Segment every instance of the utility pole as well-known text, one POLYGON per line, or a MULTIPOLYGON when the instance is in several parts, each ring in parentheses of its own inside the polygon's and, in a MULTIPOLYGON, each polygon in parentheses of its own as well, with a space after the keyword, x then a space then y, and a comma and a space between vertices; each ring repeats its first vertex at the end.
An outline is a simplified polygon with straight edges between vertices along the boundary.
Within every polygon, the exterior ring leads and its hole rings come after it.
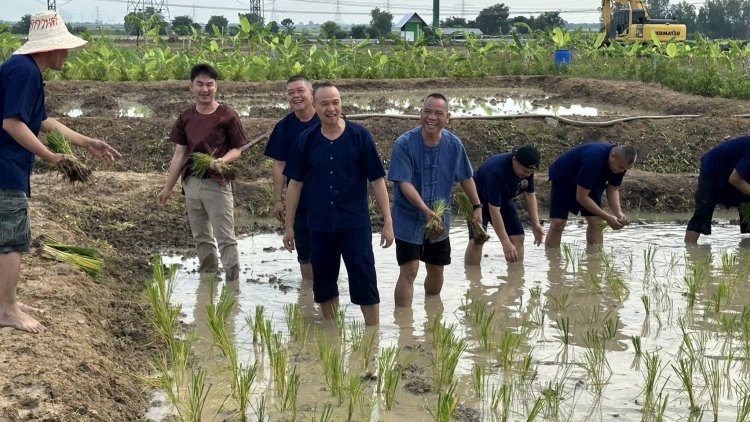
POLYGON ((440 1, 438 0, 433 0, 433 20, 432 24, 433 28, 439 28, 439 24, 440 20, 439 18, 440 12, 439 14, 440 1))
POLYGON ((56 0, 47 0, 47 10, 52 10, 56 11, 56 0))
POLYGON ((341 14, 340 1, 341 0, 337 0, 336 5, 336 10, 335 14, 334 19, 335 22, 340 25, 343 23, 343 19, 341 14))

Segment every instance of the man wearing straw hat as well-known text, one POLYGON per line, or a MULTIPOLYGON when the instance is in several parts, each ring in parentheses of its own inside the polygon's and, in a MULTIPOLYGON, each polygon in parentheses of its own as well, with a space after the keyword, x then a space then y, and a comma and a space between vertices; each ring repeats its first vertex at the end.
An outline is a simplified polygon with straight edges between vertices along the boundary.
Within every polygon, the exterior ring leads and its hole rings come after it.
POLYGON ((30 251, 30 231, 27 198, 30 194, 30 176, 36 155, 54 165, 63 159, 65 155, 52 153, 38 138, 39 132, 59 131, 75 145, 82 147, 106 165, 112 163, 120 154, 105 142, 79 134, 56 120, 47 116, 44 101, 44 86, 42 75, 45 70, 61 70, 70 50, 84 46, 88 42, 69 33, 61 17, 54 10, 31 16, 28 41, 0 66, 0 112, 2 116, 2 127, 0 131, 0 327, 10 327, 36 334, 44 331, 44 326, 27 313, 36 309, 16 301, 16 292, 22 253, 30 251))

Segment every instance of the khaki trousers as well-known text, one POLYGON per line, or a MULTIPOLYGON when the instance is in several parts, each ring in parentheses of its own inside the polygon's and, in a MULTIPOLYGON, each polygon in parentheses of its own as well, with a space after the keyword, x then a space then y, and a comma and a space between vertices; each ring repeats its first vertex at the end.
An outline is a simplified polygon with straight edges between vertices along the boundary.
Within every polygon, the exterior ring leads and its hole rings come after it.
POLYGON ((204 273, 216 273, 218 269, 218 257, 219 255, 226 274, 225 280, 232 281, 239 279, 239 261, 236 237, 234 231, 233 196, 231 184, 224 186, 209 178, 204 179, 189 176, 183 183, 186 201, 186 207, 192 235, 195 242, 200 265, 199 272, 204 273))

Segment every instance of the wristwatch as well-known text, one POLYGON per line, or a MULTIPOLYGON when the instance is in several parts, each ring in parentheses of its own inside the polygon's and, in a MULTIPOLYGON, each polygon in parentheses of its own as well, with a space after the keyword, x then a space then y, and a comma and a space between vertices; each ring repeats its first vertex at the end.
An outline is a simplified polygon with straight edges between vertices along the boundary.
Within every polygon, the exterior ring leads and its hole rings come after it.
POLYGON ((480 204, 476 204, 472 206, 473 208, 473 210, 481 209, 483 207, 481 203, 480 204))

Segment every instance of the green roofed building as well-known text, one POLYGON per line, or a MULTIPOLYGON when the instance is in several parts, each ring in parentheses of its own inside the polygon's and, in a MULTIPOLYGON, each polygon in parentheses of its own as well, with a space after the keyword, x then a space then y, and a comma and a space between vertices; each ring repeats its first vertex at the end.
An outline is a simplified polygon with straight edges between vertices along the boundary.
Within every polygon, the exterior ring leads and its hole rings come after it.
POLYGON ((405 15, 395 26, 400 29, 400 37, 407 41, 416 41, 421 37, 424 31, 424 27, 428 26, 426 22, 415 12, 405 15))

